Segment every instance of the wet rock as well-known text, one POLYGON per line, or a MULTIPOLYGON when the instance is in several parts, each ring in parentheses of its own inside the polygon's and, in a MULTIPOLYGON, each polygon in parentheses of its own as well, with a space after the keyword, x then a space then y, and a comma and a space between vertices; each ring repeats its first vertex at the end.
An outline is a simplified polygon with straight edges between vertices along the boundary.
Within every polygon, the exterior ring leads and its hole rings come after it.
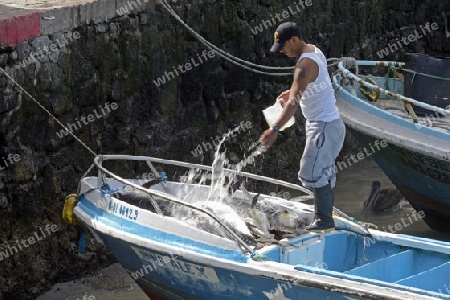
POLYGON ((3 101, 0 101, 0 113, 1 113, 12 110, 13 109, 17 107, 18 101, 18 94, 16 93, 11 93, 11 94, 3 96, 3 101))
POLYGON ((49 99, 54 113, 57 115, 61 115, 71 109, 73 105, 72 101, 68 95, 63 94, 59 92, 56 93, 51 95, 49 99))
POLYGON ((104 33, 107 32, 108 28, 109 27, 105 24, 97 24, 96 26, 95 24, 96 32, 100 33, 104 33))
POLYGON ((0 67, 2 67, 6 66, 8 59, 8 54, 6 53, 0 53, 0 67))
POLYGON ((7 208, 9 203, 7 198, 2 192, 0 195, 0 209, 4 209, 7 208))
POLYGON ((27 44, 29 43, 22 43, 18 45, 17 44, 16 50, 17 54, 17 58, 18 60, 22 60, 27 59, 29 55, 32 50, 32 48, 27 44))
POLYGON ((17 61, 18 57, 17 51, 13 51, 10 55, 11 60, 15 61, 16 59, 17 61))
POLYGON ((139 14, 139 20, 141 25, 145 25, 148 24, 149 17, 148 14, 144 13, 140 13, 142 14, 139 14))
POLYGON ((43 51, 44 53, 49 51, 50 41, 49 37, 47 36, 38 36, 40 37, 36 37, 31 43, 32 47, 33 47, 35 52, 38 52, 43 51))

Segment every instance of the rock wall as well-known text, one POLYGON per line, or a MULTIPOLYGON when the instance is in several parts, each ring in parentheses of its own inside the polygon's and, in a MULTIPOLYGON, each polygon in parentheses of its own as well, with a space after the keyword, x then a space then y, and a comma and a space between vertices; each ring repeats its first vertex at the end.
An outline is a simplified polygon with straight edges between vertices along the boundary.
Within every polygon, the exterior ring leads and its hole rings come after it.
MULTIPOLYGON (((160 6, 142 11, 133 6, 132 14, 116 17, 105 23, 82 25, 71 30, 38 37, 0 48, 0 65, 53 115, 66 125, 96 153, 143 155, 210 164, 213 156, 209 143, 243 122, 251 122, 249 128, 227 142, 228 155, 235 163, 248 154, 245 150, 255 141, 266 127, 261 110, 271 104, 279 92, 289 87, 291 78, 275 78, 252 73, 237 67, 210 52, 160 6)), ((76 191, 78 180, 93 161, 93 155, 81 146, 6 77, 0 73, 0 158, 0 274, 0 299, 32 299, 47 289, 56 281, 68 280, 112 262, 113 258, 94 239, 87 237, 87 253, 77 252, 77 230, 64 224, 60 217, 65 196, 76 191), (30 237, 36 237, 32 245, 30 237)), ((415 1, 342 1, 314 0, 301 2, 265 0, 232 0, 228 1, 187 1, 171 3, 183 20, 212 43, 240 58, 264 65, 281 66, 293 65, 293 61, 268 51, 276 25, 283 21, 295 21, 301 26, 305 40, 320 47, 328 57, 352 56, 367 59, 379 59, 376 53, 427 23, 436 22, 440 27, 420 39, 386 55, 387 59, 401 59, 404 52, 419 52, 443 56, 450 54, 450 40, 446 36, 443 12, 450 12, 450 3, 436 0, 419 3, 415 1)), ((296 183, 297 168, 304 142, 303 120, 299 111, 296 116, 297 125, 285 131, 271 150, 247 170, 296 183)), ((148 171, 145 166, 128 163, 110 164, 110 168, 125 176, 140 176, 148 171)), ((352 151, 351 143, 346 143, 346 151, 352 151)), ((169 174, 175 169, 165 169, 169 174)))

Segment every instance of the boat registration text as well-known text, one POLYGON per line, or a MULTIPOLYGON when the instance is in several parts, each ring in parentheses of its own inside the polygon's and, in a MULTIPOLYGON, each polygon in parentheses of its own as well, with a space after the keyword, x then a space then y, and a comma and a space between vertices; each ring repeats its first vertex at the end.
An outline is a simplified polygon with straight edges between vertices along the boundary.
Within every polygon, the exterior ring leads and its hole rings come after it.
POLYGON ((136 220, 138 216, 139 210, 122 204, 119 204, 112 200, 110 200, 108 207, 109 211, 122 216, 128 219, 132 220, 136 220))

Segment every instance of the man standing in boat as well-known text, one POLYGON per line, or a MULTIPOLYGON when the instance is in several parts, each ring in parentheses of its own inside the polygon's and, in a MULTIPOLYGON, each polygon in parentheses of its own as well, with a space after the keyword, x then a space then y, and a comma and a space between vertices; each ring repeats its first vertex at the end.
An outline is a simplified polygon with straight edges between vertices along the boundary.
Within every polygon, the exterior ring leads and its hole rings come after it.
POLYGON ((300 163, 300 170, 297 176, 304 186, 313 190, 315 201, 315 221, 305 228, 311 231, 318 232, 326 232, 334 230, 334 221, 332 217, 332 213, 334 202, 334 194, 333 189, 336 183, 335 160, 343 145, 345 134, 345 126, 340 117, 327 68, 327 62, 323 53, 316 46, 303 42, 299 27, 293 23, 288 22, 280 25, 277 29, 274 36, 275 41, 270 51, 282 53, 289 57, 294 57, 298 60, 294 70, 294 77, 290 90, 285 91, 279 95, 278 100, 283 106, 283 110, 275 125, 266 130, 261 136, 261 143, 267 147, 271 147, 278 136, 278 132, 295 113, 299 105, 306 120, 306 145, 300 163))

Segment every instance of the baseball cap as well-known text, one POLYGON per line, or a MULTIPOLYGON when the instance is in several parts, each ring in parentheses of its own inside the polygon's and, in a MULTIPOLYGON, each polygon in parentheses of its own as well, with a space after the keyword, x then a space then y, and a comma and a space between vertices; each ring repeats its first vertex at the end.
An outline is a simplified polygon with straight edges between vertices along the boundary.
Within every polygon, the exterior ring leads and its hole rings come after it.
POLYGON ((294 23, 290 22, 286 22, 278 26, 274 35, 274 43, 270 50, 272 52, 279 52, 287 41, 292 37, 295 36, 300 36, 300 30, 298 26, 294 23))

